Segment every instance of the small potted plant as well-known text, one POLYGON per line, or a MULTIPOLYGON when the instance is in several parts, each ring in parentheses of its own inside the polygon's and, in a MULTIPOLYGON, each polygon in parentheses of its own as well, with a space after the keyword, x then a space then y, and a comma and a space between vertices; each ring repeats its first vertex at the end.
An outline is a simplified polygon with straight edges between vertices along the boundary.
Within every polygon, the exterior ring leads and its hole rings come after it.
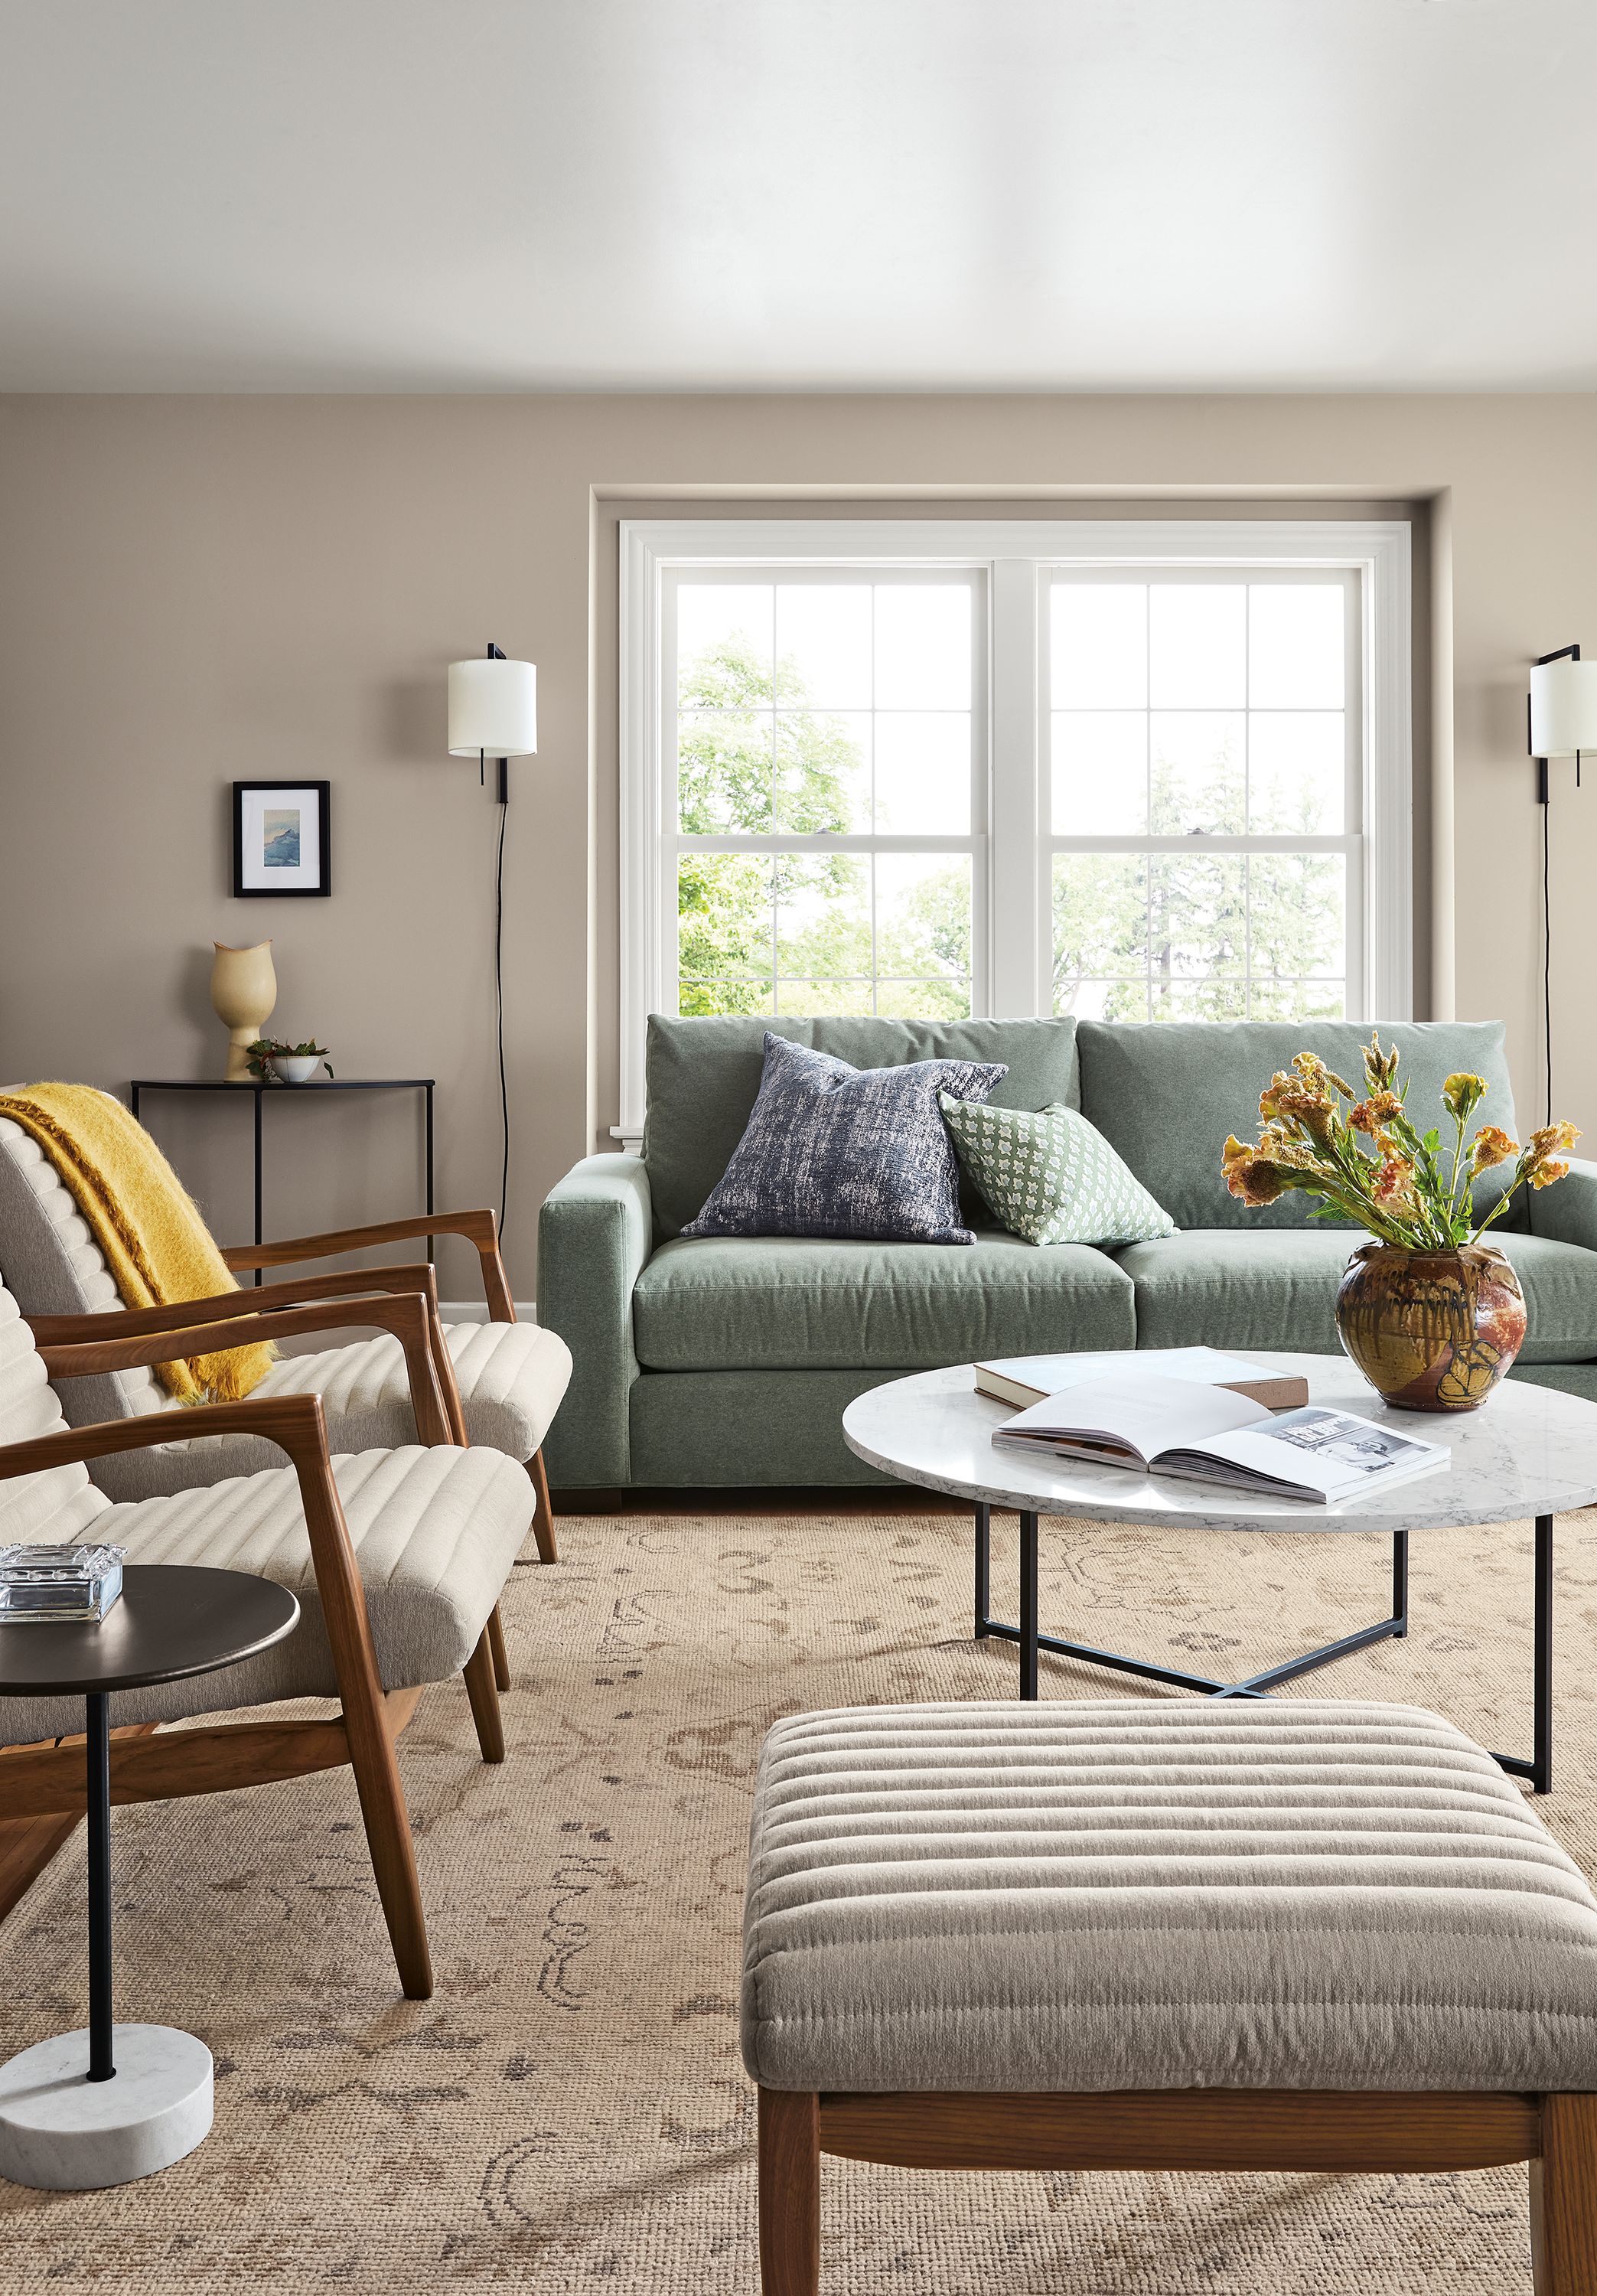
POLYGON ((309 1081, 319 1063, 325 1065, 329 1078, 335 1077, 325 1048, 311 1040, 293 1045, 263 1037, 248 1046, 247 1059, 250 1074, 265 1080, 302 1085, 309 1081))
POLYGON ((1366 1090, 1362 1097, 1312 1053, 1296 1055, 1292 1074, 1278 1070, 1260 1097, 1263 1128, 1255 1144, 1227 1138, 1221 1166, 1231 1193, 1249 1206, 1266 1206, 1291 1189, 1320 1197, 1314 1218, 1352 1220, 1370 1231, 1372 1240, 1355 1249, 1338 1287, 1336 1317, 1343 1349, 1372 1386, 1394 1406, 1423 1412, 1477 1408, 1509 1370, 1525 1340, 1527 1309, 1514 1270, 1500 1249, 1481 1241, 1524 1185, 1540 1190, 1566 1177, 1577 1128, 1562 1121, 1536 1129, 1523 1146, 1495 1125, 1481 1126, 1466 1146, 1465 1128, 1487 1091, 1485 1078, 1461 1071, 1445 1078, 1440 1096, 1454 1137, 1444 1147, 1439 1127, 1421 1133, 1406 1111, 1406 1087, 1397 1089, 1398 1054, 1372 1039, 1364 1056, 1366 1090), (1506 1187, 1478 1217, 1473 1184, 1482 1174, 1511 1164, 1506 1187))

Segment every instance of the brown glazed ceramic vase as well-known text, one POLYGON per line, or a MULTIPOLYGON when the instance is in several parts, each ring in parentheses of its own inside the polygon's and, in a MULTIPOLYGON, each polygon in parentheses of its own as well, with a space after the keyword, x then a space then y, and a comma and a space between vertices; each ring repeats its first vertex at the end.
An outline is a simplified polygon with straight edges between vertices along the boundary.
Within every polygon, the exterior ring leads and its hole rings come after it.
POLYGON ((1467 1411, 1478 1408, 1509 1370, 1524 1341, 1527 1324, 1524 1299, 1511 1266, 1497 1248, 1478 1242, 1446 1251, 1416 1251, 1372 1240, 1355 1250, 1339 1282, 1335 1314, 1343 1349, 1372 1385, 1393 1406, 1418 1411, 1467 1411))

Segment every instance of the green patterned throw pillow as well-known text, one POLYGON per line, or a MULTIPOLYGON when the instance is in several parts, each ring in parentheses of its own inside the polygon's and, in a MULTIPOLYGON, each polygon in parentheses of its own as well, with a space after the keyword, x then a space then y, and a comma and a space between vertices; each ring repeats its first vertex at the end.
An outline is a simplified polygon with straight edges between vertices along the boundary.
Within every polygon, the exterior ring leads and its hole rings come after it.
POLYGON ((1175 1232, 1175 1224, 1141 1184, 1104 1136, 1077 1111, 1056 1103, 1036 1113, 966 1101, 939 1093, 939 1103, 962 1160, 1002 1226, 1037 1245, 1058 1243, 1120 1244, 1164 1237, 1175 1232))

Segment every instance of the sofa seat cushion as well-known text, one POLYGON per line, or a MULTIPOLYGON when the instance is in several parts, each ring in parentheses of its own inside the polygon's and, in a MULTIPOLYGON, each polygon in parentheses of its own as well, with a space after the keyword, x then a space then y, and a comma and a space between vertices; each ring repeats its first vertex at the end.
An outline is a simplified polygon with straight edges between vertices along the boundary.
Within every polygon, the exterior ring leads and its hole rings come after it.
MULTIPOLYGON (((1362 1235, 1340 1227, 1301 1230, 1196 1230, 1126 1247, 1115 1258, 1134 1287, 1138 1347, 1153 1348, 1206 1343, 1223 1349, 1270 1349, 1338 1353, 1334 1304, 1338 1279, 1362 1235)), ((1494 1233, 1519 1280, 1527 1305, 1527 1337, 1520 1359, 1527 1364, 1573 1362, 1597 1357, 1597 1253, 1524 1233, 1494 1233)))
MULTIPOLYGON (((526 1539, 533 1508, 532 1486, 523 1466, 495 1450, 413 1446, 334 1458, 334 1474, 359 1569, 381 1677, 387 1689, 440 1681, 459 1671, 468 1659, 526 1539)), ((126 1548, 129 1562, 204 1565, 262 1576, 292 1589, 303 1605, 301 1623, 285 1641, 241 1665, 207 1676, 118 1694, 112 1705, 112 1724, 162 1719, 291 1698, 336 1696, 337 1684, 319 1604, 298 1479, 292 1467, 282 1467, 163 1497, 108 1506, 94 1520, 93 1537, 126 1548)), ((80 1700, 0 1699, 0 1744, 82 1729, 80 1700)))
POLYGON ((676 1240, 658 1249, 638 1280, 633 1294, 635 1347, 641 1364, 655 1370, 924 1368, 991 1356, 1135 1346, 1133 1285, 1112 1256, 1090 1247, 1069 1244, 1039 1249, 999 1231, 979 1231, 970 1249, 795 1238, 676 1240))
MULTIPOLYGON (((467 1440, 525 1462, 540 1447, 570 1379, 571 1353, 559 1335, 536 1324, 485 1323, 441 1326, 459 1387, 467 1440)), ((403 1351, 396 1335, 386 1333, 307 1354, 279 1357, 253 1393, 260 1398, 313 1392, 322 1400, 330 1450, 351 1453, 415 1444, 417 1430, 403 1351)), ((116 1499, 131 1501, 281 1466, 283 1456, 274 1446, 251 1435, 201 1438, 132 1451, 94 1463, 94 1480, 116 1499)))
POLYGON ((756 1790, 746 1920, 741 2036, 746 2068, 760 2084, 784 2090, 1108 2091, 1208 2087, 1405 2091, 1586 2089, 1597 2084, 1597 1898, 1493 1758, 1445 1720, 1416 1708, 1338 1702, 1228 1703, 1185 1701, 882 1707, 800 1715, 776 1724, 766 1741, 756 1790))

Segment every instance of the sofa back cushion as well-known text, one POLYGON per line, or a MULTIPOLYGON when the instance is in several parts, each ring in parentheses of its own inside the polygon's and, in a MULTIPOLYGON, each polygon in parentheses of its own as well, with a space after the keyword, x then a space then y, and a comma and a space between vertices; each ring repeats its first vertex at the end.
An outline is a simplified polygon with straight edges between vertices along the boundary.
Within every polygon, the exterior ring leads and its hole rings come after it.
MULTIPOLYGON (((1297 1052, 1312 1051, 1354 1086, 1363 1089, 1362 1046, 1370 1039, 1370 1025, 1347 1022, 1167 1022, 1118 1024, 1083 1021, 1077 1033, 1084 1114, 1107 1137, 1142 1185, 1183 1229, 1303 1226, 1318 1200, 1292 1191, 1268 1207, 1249 1210, 1231 1195, 1221 1175, 1221 1154, 1228 1132, 1246 1140, 1257 1136, 1258 1095, 1275 1070, 1289 1069, 1297 1052)), ((1399 1083, 1408 1082, 1410 1111, 1420 1130, 1447 1124, 1438 1099, 1444 1078, 1458 1070, 1482 1075, 1489 1087, 1470 1127, 1490 1122, 1515 1134, 1515 1117, 1501 1021, 1378 1024, 1382 1044, 1400 1051, 1399 1083)), ((1476 1206, 1486 1210, 1503 1193, 1502 1169, 1476 1183, 1476 1206)))
POLYGON ((1080 1105, 1074 1018, 934 1022, 869 1018, 653 1017, 649 1020, 644 1157, 650 1180, 657 1242, 674 1237, 696 1216, 721 1178, 746 1127, 760 1086, 766 1032, 769 1031, 865 1070, 940 1059, 1003 1064, 1008 1072, 991 1095, 993 1104, 1037 1110, 1053 1102, 1080 1105))

